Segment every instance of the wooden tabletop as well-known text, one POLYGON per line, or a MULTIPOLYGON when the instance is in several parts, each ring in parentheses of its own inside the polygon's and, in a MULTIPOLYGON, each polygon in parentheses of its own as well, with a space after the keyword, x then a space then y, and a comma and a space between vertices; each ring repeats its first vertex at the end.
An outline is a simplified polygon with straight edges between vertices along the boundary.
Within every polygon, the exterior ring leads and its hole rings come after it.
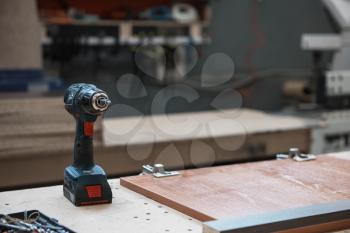
POLYGON ((350 199, 350 159, 350 153, 342 153, 344 154, 326 155, 318 156, 315 161, 297 162, 291 159, 266 161, 205 168, 181 171, 179 176, 156 178, 151 175, 125 177, 121 179, 121 185, 144 195, 152 199, 169 206, 197 219, 203 221, 213 220, 223 218, 233 218, 282 210, 286 209, 350 199))
POLYGON ((181 232, 202 233, 202 224, 194 219, 170 208, 124 188, 119 186, 119 180, 115 179, 109 181, 112 188, 113 196, 113 204, 108 204, 95 206, 77 207, 73 206, 63 195, 62 185, 56 186, 32 189, 4 192, 0 192, 0 213, 6 214, 28 210, 38 210, 49 216, 59 220, 59 223, 77 232, 86 233, 109 232, 136 233, 134 232, 152 233, 181 232))
MULTIPOLYGON (((180 195, 193 201, 193 197, 208 201, 204 205, 195 201, 189 206, 193 208, 204 206, 205 210, 216 209, 218 205, 222 207, 217 216, 225 215, 230 212, 230 205, 235 202, 240 203, 241 207, 249 206, 249 209, 241 208, 235 208, 235 214, 247 213, 247 210, 263 210, 272 207, 284 207, 316 202, 327 202, 331 200, 349 198, 349 164, 350 154, 346 152, 319 157, 317 161, 313 162, 298 163, 291 161, 272 161, 233 165, 230 169, 234 174, 232 179, 223 179, 228 185, 224 188, 220 188, 220 180, 229 166, 224 166, 217 170, 215 175, 209 176, 207 170, 213 170, 209 168, 184 171, 180 177, 173 177, 172 179, 191 177, 194 173, 199 172, 201 177, 210 177, 206 184, 196 182, 197 191, 188 196, 185 191, 193 188, 185 183, 179 182, 172 183, 170 191, 177 190, 174 195, 169 194, 169 198, 180 195), (258 187, 251 198, 245 194, 253 187, 258 187), (245 182, 240 182, 240 175, 246 173, 245 182), (279 189, 281 183, 289 184, 284 190, 279 189), (267 192, 271 198, 262 195, 267 192), (271 162, 280 166, 270 166, 271 162), (220 199, 226 195, 227 200, 220 199), (291 196, 294 201, 289 203, 291 196), (290 164, 287 169, 284 164, 290 164), (234 196, 227 195, 227 191, 234 196), (214 200, 218 198, 221 203, 214 200), (257 200, 263 200, 262 204, 257 200), (317 171, 317 176, 313 173, 317 171), (271 178, 273 182, 269 184, 271 178), (266 187, 271 187, 267 191, 266 187), (215 193, 211 193, 214 188, 215 193)), ((35 209, 39 210, 51 217, 58 219, 60 223, 78 232, 140 232, 151 233, 174 232, 189 232, 198 233, 202 232, 202 224, 195 219, 158 202, 120 186, 119 180, 109 180, 113 193, 113 203, 99 206, 76 207, 63 197, 62 186, 56 186, 4 192, 0 192, 0 212, 5 214, 35 209)), ((167 178, 153 181, 159 184, 159 188, 168 189, 167 178)), ((213 212, 208 212, 209 218, 214 218, 213 212)), ((149 176, 141 176, 142 180, 149 176)))

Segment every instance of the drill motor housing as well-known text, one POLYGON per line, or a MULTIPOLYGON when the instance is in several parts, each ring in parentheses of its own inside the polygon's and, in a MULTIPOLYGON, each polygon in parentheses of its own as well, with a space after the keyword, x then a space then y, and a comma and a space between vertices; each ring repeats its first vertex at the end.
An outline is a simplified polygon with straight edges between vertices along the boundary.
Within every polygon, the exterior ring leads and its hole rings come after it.
POLYGON ((73 164, 65 169, 64 176, 64 183, 63 188, 64 196, 77 206, 110 203, 112 202, 112 192, 107 180, 106 174, 102 168, 94 163, 93 154, 93 125, 98 116, 102 115, 108 108, 111 102, 107 94, 92 84, 79 83, 71 85, 67 90, 64 97, 65 109, 76 119, 76 135, 74 145, 74 159, 73 164))

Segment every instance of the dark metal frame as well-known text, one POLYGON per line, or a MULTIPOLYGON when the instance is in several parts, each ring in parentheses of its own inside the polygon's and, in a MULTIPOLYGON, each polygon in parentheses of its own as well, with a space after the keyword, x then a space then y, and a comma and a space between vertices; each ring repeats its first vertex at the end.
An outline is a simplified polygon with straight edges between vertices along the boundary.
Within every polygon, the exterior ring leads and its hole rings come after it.
POLYGON ((273 232, 304 227, 312 225, 316 225, 340 221, 349 220, 350 225, 350 200, 344 200, 331 203, 314 205, 303 207, 284 210, 270 213, 254 215, 250 216, 231 219, 222 219, 206 222, 203 225, 204 229, 204 233, 232 233, 269 232, 273 232))

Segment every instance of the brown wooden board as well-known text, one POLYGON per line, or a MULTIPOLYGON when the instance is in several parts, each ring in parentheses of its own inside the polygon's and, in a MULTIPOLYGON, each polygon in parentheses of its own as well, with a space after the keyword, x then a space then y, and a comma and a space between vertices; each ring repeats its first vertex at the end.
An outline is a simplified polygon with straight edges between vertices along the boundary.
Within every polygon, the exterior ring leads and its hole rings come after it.
POLYGON ((180 211, 192 217, 202 221, 207 221, 222 218, 232 218, 281 210, 289 208, 293 208, 348 199, 350 198, 350 161, 325 155, 318 157, 316 161, 296 162, 292 160, 278 160, 205 168, 182 171, 180 176, 161 178, 155 178, 150 175, 126 177, 121 179, 121 185, 180 211))

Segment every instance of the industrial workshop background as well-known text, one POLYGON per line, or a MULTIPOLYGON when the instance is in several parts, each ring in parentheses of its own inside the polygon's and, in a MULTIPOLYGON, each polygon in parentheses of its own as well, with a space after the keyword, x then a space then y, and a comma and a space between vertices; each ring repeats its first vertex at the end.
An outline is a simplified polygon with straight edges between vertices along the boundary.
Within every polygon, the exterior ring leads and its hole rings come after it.
POLYGON ((95 139, 96 160, 105 167, 107 174, 111 177, 137 173, 143 165, 160 161, 172 168, 188 168, 266 159, 287 151, 292 146, 299 147, 303 152, 318 153, 341 151, 349 149, 350 119, 347 110, 349 106, 349 89, 347 79, 349 75, 348 20, 346 16, 347 4, 337 5, 336 1, 300 0, 188 0, 184 1, 150 0, 140 2, 103 0, 104 1, 80 0, 2 0, 0 8, 0 87, 1 95, 0 170, 4 173, 17 172, 10 177, 0 176, 0 190, 62 182, 62 170, 70 163, 75 130, 73 119, 64 111, 62 97, 65 89, 71 84, 80 82, 94 84, 109 94, 112 104, 103 119, 99 119, 95 127, 96 134, 95 139), (206 125, 213 114, 225 114, 224 110, 230 111, 229 119, 242 121, 234 135, 224 121, 211 125, 206 125), (193 118, 209 129, 204 132, 190 130, 193 118), (174 116, 181 124, 169 123, 163 116, 174 116), (339 79, 339 83, 329 84, 328 80, 339 79), (41 163, 42 169, 31 169, 41 163), (142 124, 137 122, 141 116, 142 124), (155 125, 152 119, 158 119, 155 125))
POLYGON ((273 232, 294 233, 350 233, 350 0, 0 0, 0 233, 72 233, 76 232, 211 233, 273 232))

